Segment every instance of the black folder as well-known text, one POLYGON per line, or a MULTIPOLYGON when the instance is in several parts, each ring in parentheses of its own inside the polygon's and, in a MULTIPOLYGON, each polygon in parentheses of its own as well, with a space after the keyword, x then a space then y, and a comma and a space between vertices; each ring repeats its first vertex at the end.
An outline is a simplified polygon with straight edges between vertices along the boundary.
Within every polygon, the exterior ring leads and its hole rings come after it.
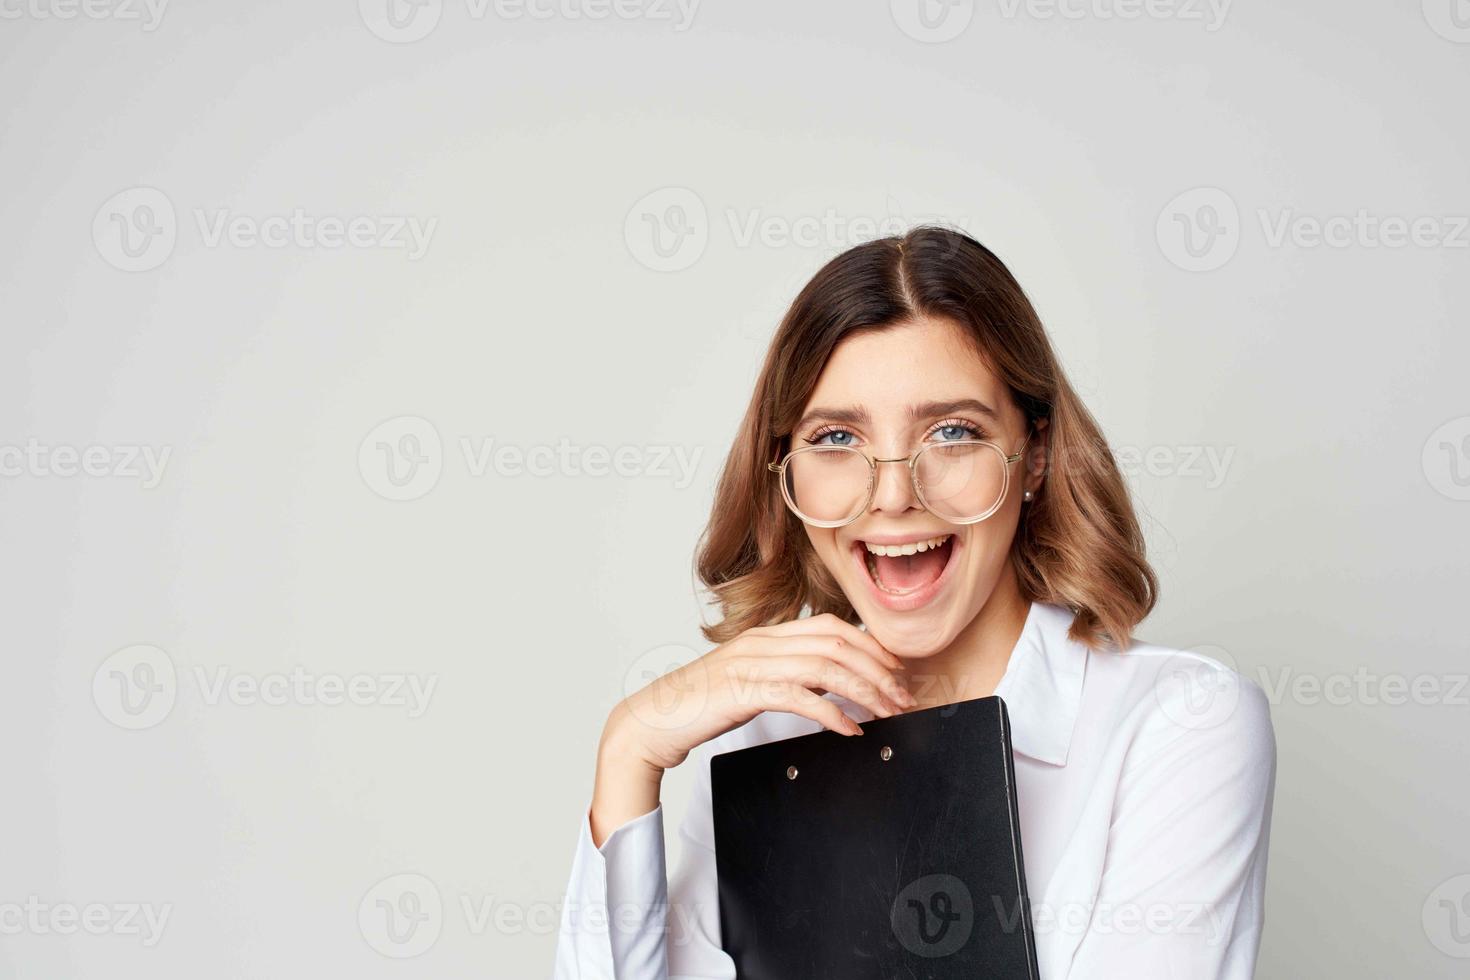
POLYGON ((933 980, 1037 977, 1035 945, 1025 883, 1007 710, 1001 698, 988 697, 865 722, 861 737, 825 731, 715 755, 710 759, 721 938, 742 980, 933 980))

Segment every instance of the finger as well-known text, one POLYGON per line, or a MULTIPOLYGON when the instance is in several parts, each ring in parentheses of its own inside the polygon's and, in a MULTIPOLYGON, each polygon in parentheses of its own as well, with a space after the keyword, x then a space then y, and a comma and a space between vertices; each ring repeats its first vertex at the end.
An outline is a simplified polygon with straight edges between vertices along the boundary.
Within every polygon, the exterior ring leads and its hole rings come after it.
POLYGON ((890 717, 903 711, 902 707, 885 697, 871 681, 830 658, 817 653, 760 658, 756 670, 765 676, 797 684, 809 690, 834 692, 852 702, 864 705, 877 717, 890 717))
POLYGON ((825 657, 864 677, 874 687, 898 710, 916 706, 917 701, 907 689, 903 678, 895 673, 865 650, 849 644, 843 637, 815 634, 767 637, 762 643, 764 654, 777 656, 799 654, 825 657))
POLYGON ((881 691, 886 698, 901 708, 911 708, 917 706, 917 699, 908 688, 908 675, 902 671, 892 672, 865 651, 854 647, 841 637, 831 637, 832 645, 830 651, 823 654, 862 676, 881 691))
POLYGON ((774 691, 769 703, 769 710, 786 711, 806 717, 817 722, 826 728, 844 735, 862 735, 862 730, 858 722, 846 714, 831 700, 819 697, 803 687, 787 684, 774 691))
POLYGON ((769 627, 770 632, 777 635, 811 634, 815 633, 837 635, 862 649, 866 650, 891 669, 903 668, 903 661, 885 648, 869 633, 831 613, 825 613, 817 616, 805 617, 769 627))

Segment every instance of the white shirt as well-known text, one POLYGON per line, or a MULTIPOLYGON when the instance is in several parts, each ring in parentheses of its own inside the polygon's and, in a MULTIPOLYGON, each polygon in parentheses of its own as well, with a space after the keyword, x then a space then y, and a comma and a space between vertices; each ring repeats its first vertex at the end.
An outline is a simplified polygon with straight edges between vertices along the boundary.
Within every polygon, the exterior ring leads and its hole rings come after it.
MULTIPOLYGON (((1276 754, 1267 702, 1258 685, 1204 655, 1135 641, 1126 652, 1094 651, 1066 637, 1073 613, 1061 606, 1034 602, 996 692, 1009 707, 1026 879, 1042 980, 1127 977, 1249 980, 1260 941, 1276 754)), ((554 975, 557 980, 665 980, 669 978, 735 978, 734 962, 721 950, 708 755, 820 730, 816 721, 785 713, 766 713, 699 748, 686 763, 697 766, 696 786, 680 827, 681 860, 666 880, 661 806, 614 829, 599 850, 592 842, 589 817, 584 813, 561 920, 554 975)), ((828 693, 859 722, 873 718, 864 707, 828 693)))

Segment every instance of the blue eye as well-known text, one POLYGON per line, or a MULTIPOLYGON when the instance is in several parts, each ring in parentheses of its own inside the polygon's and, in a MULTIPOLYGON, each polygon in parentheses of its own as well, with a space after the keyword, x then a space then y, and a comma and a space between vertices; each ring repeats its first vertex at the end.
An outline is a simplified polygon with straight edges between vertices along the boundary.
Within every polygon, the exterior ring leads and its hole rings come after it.
POLYGON ((817 434, 808 440, 811 444, 818 445, 852 446, 853 433, 839 429, 832 429, 817 434), (828 442, 829 437, 832 441, 828 442))
POLYGON ((957 420, 942 424, 931 431, 931 436, 937 437, 937 441, 943 442, 954 441, 981 440, 985 439, 985 433, 976 426, 970 423, 957 420))

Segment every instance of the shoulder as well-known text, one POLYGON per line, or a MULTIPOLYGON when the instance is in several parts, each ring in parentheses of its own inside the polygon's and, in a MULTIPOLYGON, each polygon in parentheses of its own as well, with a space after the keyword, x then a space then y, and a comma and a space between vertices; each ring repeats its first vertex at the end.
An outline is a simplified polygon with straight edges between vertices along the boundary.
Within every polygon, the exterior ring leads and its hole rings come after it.
POLYGON ((1088 659, 1087 686, 1094 710, 1108 714, 1126 737, 1134 761, 1166 757, 1183 766, 1197 764, 1204 756, 1237 772, 1243 769, 1267 772, 1274 769, 1276 745, 1268 698, 1260 685, 1240 671, 1229 653, 1217 647, 1182 649, 1137 640, 1124 652, 1097 652, 1088 659))

